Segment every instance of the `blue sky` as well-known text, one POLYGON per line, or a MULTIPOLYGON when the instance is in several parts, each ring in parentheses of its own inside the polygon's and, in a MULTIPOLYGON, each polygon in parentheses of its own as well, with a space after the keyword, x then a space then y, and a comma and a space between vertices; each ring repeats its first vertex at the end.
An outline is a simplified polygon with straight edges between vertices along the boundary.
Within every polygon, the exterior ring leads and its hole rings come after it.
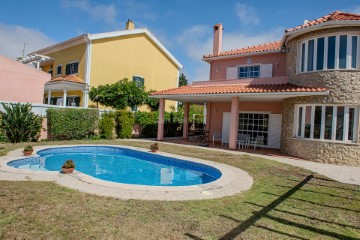
POLYGON ((37 49, 86 33, 97 33, 124 29, 126 20, 131 18, 138 28, 148 28, 170 51, 184 66, 183 71, 190 81, 207 80, 209 73, 209 65, 201 60, 203 54, 211 53, 212 45, 213 25, 220 22, 224 25, 223 50, 227 50, 281 39, 284 30, 302 24, 305 19, 314 19, 320 17, 336 10, 358 13, 360 14, 360 0, 303 0, 299 1, 283 0, 244 0, 240 1, 227 0, 223 1, 213 0, 149 0, 145 1, 125 0, 36 0, 3 1, 0 8, 0 54, 14 58, 21 56, 24 42, 28 43, 26 49, 28 53, 37 49))

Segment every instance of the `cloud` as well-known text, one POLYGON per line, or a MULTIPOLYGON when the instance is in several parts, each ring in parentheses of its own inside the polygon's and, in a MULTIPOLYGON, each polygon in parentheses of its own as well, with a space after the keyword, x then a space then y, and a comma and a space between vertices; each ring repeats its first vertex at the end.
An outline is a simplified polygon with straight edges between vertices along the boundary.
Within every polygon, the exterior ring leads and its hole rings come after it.
POLYGON ((36 29, 27 28, 20 26, 1 24, 0 22, 0 54, 8 57, 14 59, 18 57, 22 56, 22 52, 25 42, 26 44, 26 50, 25 54, 26 54, 53 44, 56 42, 48 37, 48 36, 36 29))
POLYGON ((260 23, 260 19, 257 14, 255 9, 251 7, 244 4, 238 3, 235 6, 235 11, 240 20, 241 24, 245 25, 248 24, 253 25, 257 25, 260 23))
POLYGON ((90 15, 93 19, 98 20, 103 20, 108 23, 114 23, 117 12, 115 7, 114 4, 107 5, 101 4, 94 4, 92 3, 88 0, 61 0, 61 5, 66 8, 72 9, 73 8, 83 11, 90 15))
MULTIPOLYGON (((204 25, 195 25, 182 31, 176 39, 177 42, 184 51, 187 56, 192 60, 193 76, 189 76, 190 81, 205 80, 209 79, 209 68, 208 63, 205 63, 201 60, 203 55, 210 54, 212 53, 213 36, 212 28, 204 25)), ((268 31, 252 34, 240 32, 223 32, 223 40, 222 51, 225 51, 250 46, 278 40, 282 38, 284 28, 279 27, 277 28, 269 29, 268 31)))

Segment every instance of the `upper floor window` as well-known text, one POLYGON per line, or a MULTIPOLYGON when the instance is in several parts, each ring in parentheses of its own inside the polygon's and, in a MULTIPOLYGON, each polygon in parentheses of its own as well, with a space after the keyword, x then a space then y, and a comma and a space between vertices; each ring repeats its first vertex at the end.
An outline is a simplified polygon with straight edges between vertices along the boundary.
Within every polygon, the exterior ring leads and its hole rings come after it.
POLYGON ((327 70, 340 69, 354 69, 359 68, 359 47, 360 36, 348 34, 340 34, 338 35, 332 35, 320 37, 312 39, 308 39, 302 42, 299 47, 299 53, 298 72, 307 72, 327 70))
POLYGON ((58 65, 56 69, 56 73, 57 75, 61 75, 62 73, 62 65, 58 65))
POLYGON ((70 63, 66 65, 66 73, 64 74, 68 75, 73 74, 77 74, 78 72, 78 70, 79 62, 72 62, 74 63, 70 63))
POLYGON ((256 63, 258 64, 246 65, 240 65, 228 67, 226 67, 226 79, 238 79, 257 78, 268 78, 272 77, 273 69, 273 64, 266 64, 256 63))
MULTIPOLYGON (((137 87, 144 87, 144 78, 142 77, 137 76, 133 76, 133 80, 136 84, 137 87)), ((135 112, 139 109, 138 108, 137 106, 134 107, 133 108, 132 106, 131 111, 135 112)))
POLYGON ((256 66, 249 66, 239 67, 239 79, 248 78, 259 78, 260 74, 260 66, 258 65, 256 66))

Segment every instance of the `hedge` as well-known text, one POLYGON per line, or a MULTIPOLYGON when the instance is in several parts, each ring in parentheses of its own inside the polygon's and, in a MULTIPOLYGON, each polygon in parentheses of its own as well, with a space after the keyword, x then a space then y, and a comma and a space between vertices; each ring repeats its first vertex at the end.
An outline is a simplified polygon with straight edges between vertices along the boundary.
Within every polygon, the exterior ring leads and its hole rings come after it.
POLYGON ((99 121, 99 133, 101 138, 110 139, 114 139, 115 137, 114 131, 115 129, 115 114, 112 112, 108 112, 110 113, 104 113, 101 115, 101 119, 99 121))
POLYGON ((128 111, 118 111, 115 113, 116 117, 116 128, 117 134, 119 138, 131 138, 132 134, 133 126, 135 122, 135 118, 133 113, 128 111))
POLYGON ((94 136, 94 132, 97 127, 99 116, 98 110, 94 109, 47 109, 48 127, 48 139, 53 140, 62 140, 81 139, 88 138, 94 136))

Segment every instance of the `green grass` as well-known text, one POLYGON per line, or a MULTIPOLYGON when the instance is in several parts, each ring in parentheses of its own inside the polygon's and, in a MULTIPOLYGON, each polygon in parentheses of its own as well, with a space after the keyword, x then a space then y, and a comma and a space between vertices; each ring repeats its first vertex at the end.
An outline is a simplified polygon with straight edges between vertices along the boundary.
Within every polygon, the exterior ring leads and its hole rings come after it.
MULTIPOLYGON (((160 144, 160 151, 207 159, 238 167, 250 173, 254 179, 254 185, 249 191, 233 196, 210 200, 169 202, 159 201, 123 200, 86 194, 47 182, 12 182, 0 181, 0 239, 146 239, 290 239, 360 239, 360 186, 342 184, 302 169, 272 161, 251 157, 246 155, 242 156, 225 153, 160 144)), ((120 141, 72 141, 71 144, 94 143, 122 144, 148 148, 151 143, 120 141)), ((21 148, 29 144, 4 144, 5 151, 21 148)), ((41 142, 42 145, 59 144, 58 142, 41 142)), ((60 144, 69 144, 69 142, 61 142, 60 144)))

